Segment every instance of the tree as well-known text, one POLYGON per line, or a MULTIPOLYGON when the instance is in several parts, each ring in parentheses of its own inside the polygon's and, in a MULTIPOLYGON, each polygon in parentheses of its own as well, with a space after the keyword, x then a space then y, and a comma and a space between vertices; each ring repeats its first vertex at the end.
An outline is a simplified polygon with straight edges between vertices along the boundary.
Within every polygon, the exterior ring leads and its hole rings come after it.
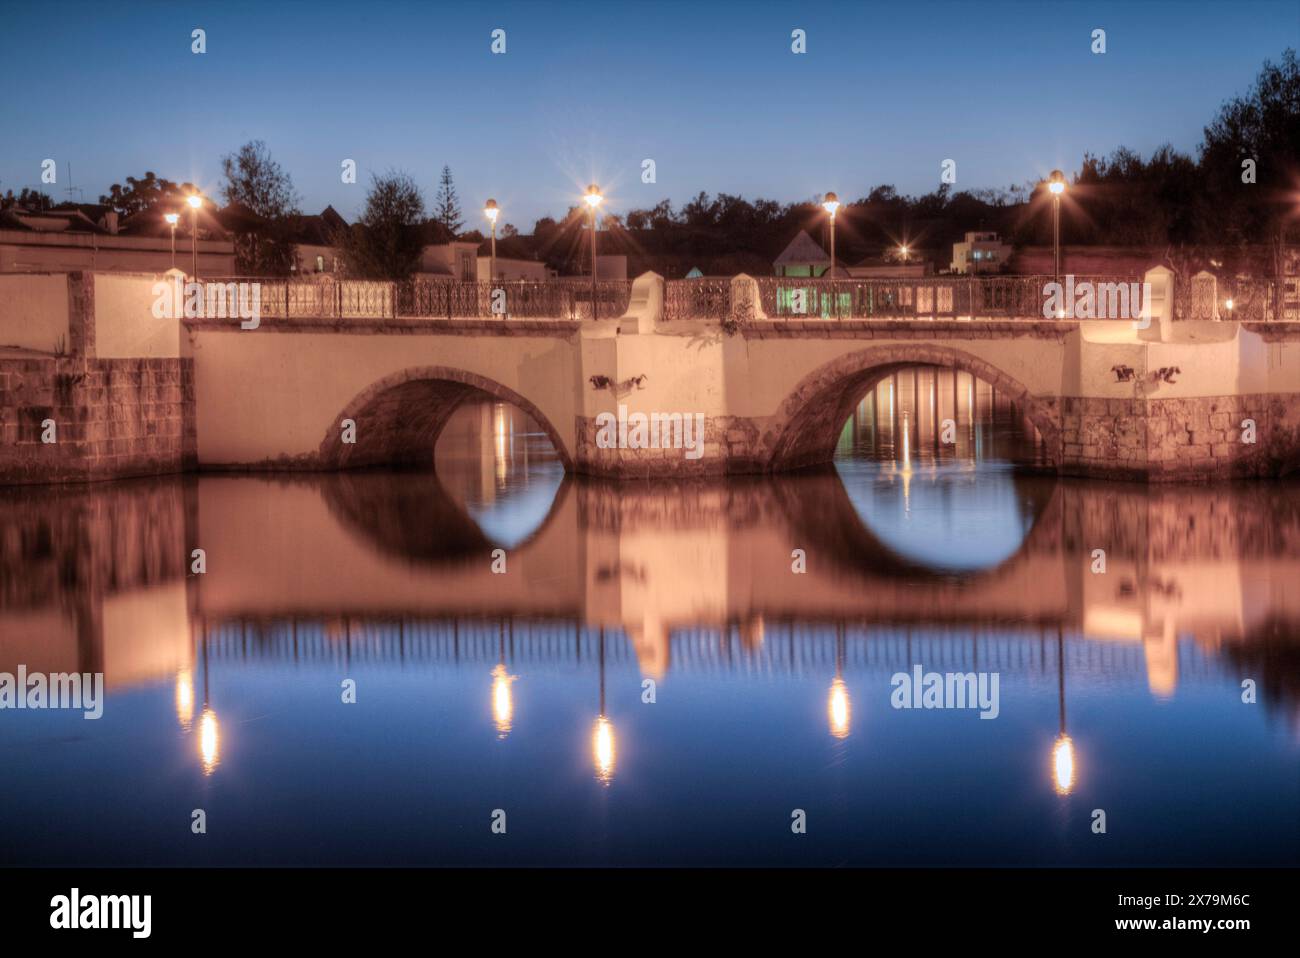
POLYGON ((159 178, 153 171, 147 171, 142 178, 126 177, 126 188, 118 183, 112 184, 108 194, 99 196, 99 202, 112 208, 125 217, 148 210, 161 203, 179 207, 187 194, 198 191, 191 183, 178 184, 164 178, 159 178))
POLYGON ((289 272, 295 260, 294 248, 289 236, 290 218, 299 215, 297 200, 290 177, 271 156, 262 140, 252 140, 222 159, 223 183, 220 191, 227 204, 239 206, 253 216, 245 218, 233 232, 237 267, 243 275, 283 275, 289 272))
POLYGON ((406 279, 418 267, 424 243, 422 223, 425 215, 424 199, 419 188, 411 177, 404 172, 390 171, 381 177, 373 176, 364 211, 359 221, 338 239, 351 274, 364 278, 394 280, 406 279))
POLYGON ((1282 265, 1282 249, 1289 218, 1294 218, 1295 206, 1292 196, 1300 186, 1300 66, 1294 49, 1285 50, 1279 65, 1266 60, 1249 93, 1225 102, 1211 124, 1205 128, 1200 158, 1206 197, 1223 233, 1264 238, 1273 246, 1273 273, 1280 276, 1282 265), (1255 182, 1243 182, 1243 162, 1251 159, 1255 165, 1255 182))
POLYGON ((0 199, 0 211, 16 207, 33 211, 49 211, 54 205, 52 198, 46 194, 37 190, 24 187, 17 196, 9 189, 0 199))
POLYGON ((449 166, 444 165, 441 175, 439 187, 435 202, 434 218, 441 222, 450 234, 455 235, 459 234, 464 224, 449 166))

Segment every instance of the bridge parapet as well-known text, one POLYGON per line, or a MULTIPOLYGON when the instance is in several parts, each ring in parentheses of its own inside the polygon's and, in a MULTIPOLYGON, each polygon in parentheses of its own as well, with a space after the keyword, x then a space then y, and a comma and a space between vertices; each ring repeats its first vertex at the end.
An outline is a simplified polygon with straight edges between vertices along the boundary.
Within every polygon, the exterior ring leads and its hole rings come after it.
MULTIPOLYGON (((511 319, 550 319, 589 322, 593 317, 593 285, 584 280, 470 282, 418 279, 397 282, 338 278, 324 274, 315 278, 287 279, 252 277, 208 277, 199 281, 205 286, 234 283, 255 283, 259 285, 262 316, 279 319, 320 318, 358 319, 425 318, 502 320, 511 319)), ((594 287, 595 319, 623 317, 628 308, 632 284, 625 281, 600 281, 594 287)))

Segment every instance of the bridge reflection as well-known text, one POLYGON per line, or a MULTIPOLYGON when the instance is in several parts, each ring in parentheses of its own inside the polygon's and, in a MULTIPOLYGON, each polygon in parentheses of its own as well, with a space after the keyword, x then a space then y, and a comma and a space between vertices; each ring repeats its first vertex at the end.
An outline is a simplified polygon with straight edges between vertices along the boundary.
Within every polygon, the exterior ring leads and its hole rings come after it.
POLYGON ((111 689, 195 670, 200 645, 219 662, 263 654, 280 661, 379 661, 438 667, 456 662, 519 665, 535 654, 555 663, 591 664, 593 635, 607 635, 606 655, 649 676, 721 668, 754 671, 895 669, 915 655, 969 670, 982 663, 1029 675, 1051 670, 1051 652, 1038 652, 1044 636, 1065 635, 1067 655, 1087 656, 1100 673, 1138 678, 1160 697, 1217 666, 1245 669, 1296 707, 1300 597, 1300 496, 1283 484, 1253 484, 1214 489, 1104 485, 1006 477, 1033 521, 1015 553, 992 567, 956 571, 928 566, 893 550, 862 519, 840 477, 833 472, 771 480, 618 486, 588 482, 564 483, 540 526, 507 553, 507 573, 493 574, 489 538, 428 475, 368 475, 263 479, 220 477, 155 479, 97 487, 5 490, 0 499, 0 670, 103 671, 111 689), (196 576, 187 568, 193 547, 206 550, 207 572, 196 576), (1096 547, 1106 550, 1106 573, 1092 572, 1096 547), (796 548, 806 553, 807 573, 791 571, 796 548), (837 628, 843 641, 838 665, 833 655, 837 628))

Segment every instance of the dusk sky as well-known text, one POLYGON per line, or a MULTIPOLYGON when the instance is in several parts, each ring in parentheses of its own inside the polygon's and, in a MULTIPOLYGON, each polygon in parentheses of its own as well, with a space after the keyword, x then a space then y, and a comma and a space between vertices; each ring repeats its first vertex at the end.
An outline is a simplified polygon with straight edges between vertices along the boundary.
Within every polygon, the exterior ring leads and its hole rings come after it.
POLYGON ((1146 154, 1165 141, 1190 153, 1222 100, 1248 89, 1263 62, 1300 43, 1300 3, 1122 3, 800 4, 791 2, 704 7, 691 3, 316 3, 5 4, 0 191, 31 185, 64 201, 68 167, 88 202, 113 183, 148 170, 216 192, 221 155, 259 137, 291 175, 306 213, 332 204, 350 220, 361 209, 370 174, 397 168, 414 175, 431 207, 443 163, 452 167, 468 229, 481 225, 480 202, 493 195, 509 221, 527 233, 538 216, 562 214, 591 179, 604 186, 616 214, 670 197, 676 206, 700 190, 793 201, 832 189, 853 200, 881 182, 916 195, 936 188, 944 158, 957 160, 957 190, 1009 186, 1060 168, 1074 172, 1084 151, 1108 153, 1121 143, 1146 154), (48 156, 58 161, 58 185, 40 185, 40 162, 48 156), (349 157, 359 164, 357 185, 340 183, 340 163, 349 157), (657 161, 657 184, 644 185, 639 174, 645 157, 657 161), (507 54, 490 53, 490 32, 507 30, 507 54), (207 30, 207 53, 189 52, 194 27, 207 30), (1090 53, 1090 32, 1107 30, 1107 53, 1090 53), (790 52, 794 28, 807 30, 808 53, 790 52))

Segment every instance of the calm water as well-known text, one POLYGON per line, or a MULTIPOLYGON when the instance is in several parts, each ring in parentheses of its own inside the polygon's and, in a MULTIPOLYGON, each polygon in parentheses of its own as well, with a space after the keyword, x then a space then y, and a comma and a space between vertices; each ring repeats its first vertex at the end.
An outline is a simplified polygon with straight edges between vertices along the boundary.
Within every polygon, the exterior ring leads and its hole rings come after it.
POLYGON ((102 720, 59 711, 0 711, 0 863, 841 864, 1247 864, 1300 862, 1300 487, 1276 483, 1169 489, 1060 480, 1011 468, 1036 461, 1038 442, 1006 399, 966 377, 926 370, 882 382, 846 426, 834 470, 790 477, 669 485, 566 481, 543 436, 510 407, 479 405, 459 411, 438 445, 438 473, 180 477, 79 487, 0 489, 0 671, 103 671, 109 691, 102 720), (891 707, 891 675, 923 671, 998 673, 999 713, 891 707), (188 574, 191 548, 206 550, 206 574, 188 574), (190 834, 192 809, 207 811, 208 834, 190 834), (807 835, 791 834, 791 810, 806 810, 807 835), (1107 835, 1089 830, 1095 808, 1107 811, 1107 835), (507 835, 491 834, 493 809, 506 811, 507 835), (506 549, 507 573, 492 574, 495 548, 506 549), (1242 680, 1256 683, 1258 703, 1242 703, 1242 680), (1106 550, 1106 573, 1092 573, 1093 549, 1106 550), (356 681, 356 704, 341 702, 344 679, 356 681), (791 572, 794 549, 806 554, 806 574, 791 572))

